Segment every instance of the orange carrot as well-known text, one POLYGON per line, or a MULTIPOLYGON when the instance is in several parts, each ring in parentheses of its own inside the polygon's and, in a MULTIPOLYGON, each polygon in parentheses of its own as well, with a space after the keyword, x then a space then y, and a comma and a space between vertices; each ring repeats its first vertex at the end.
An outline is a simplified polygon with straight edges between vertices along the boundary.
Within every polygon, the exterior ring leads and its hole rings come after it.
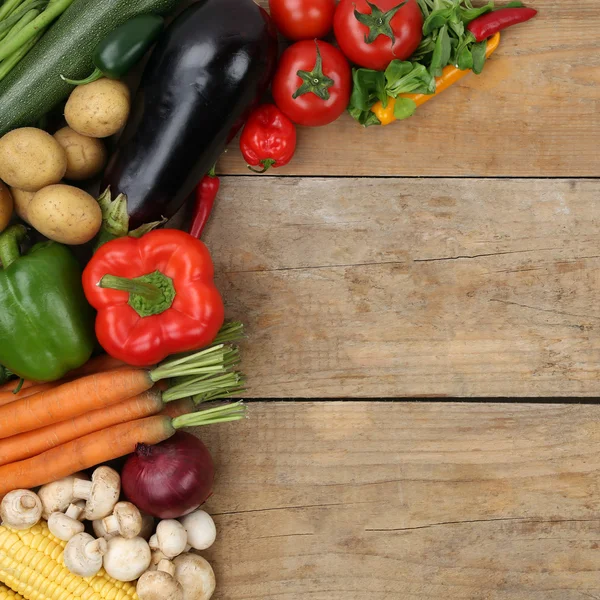
POLYGON ((238 362, 238 349, 222 344, 217 344, 197 353, 165 362, 152 371, 131 367, 123 367, 82 377, 0 407, 0 439, 65 421, 92 411, 106 407, 149 390, 157 381, 184 376, 185 383, 175 386, 163 394, 163 400, 167 402, 190 396, 203 396, 197 400, 206 400, 231 394, 231 382, 240 383, 239 375, 227 371, 238 362))
MULTIPOLYGON (((5 383, 0 386, 0 392, 13 392, 19 385, 20 379, 11 379, 5 383)), ((38 384, 39 383, 29 380, 25 380, 21 386, 19 390, 23 390, 38 384)))
POLYGON ((57 387, 58 384, 54 383, 44 383, 29 387, 15 394, 12 392, 0 392, 0 407, 20 399, 26 398, 43 391, 57 387))
MULTIPOLYGON (((35 456, 67 442, 111 426, 132 421, 157 414, 165 408, 160 392, 153 389, 142 394, 80 416, 38 429, 26 432, 0 440, 0 466, 35 456)), ((186 403, 174 402, 171 410, 179 414, 169 416, 177 416, 194 410, 194 404, 189 399, 186 403)))
POLYGON ((168 439, 181 427, 191 427, 237 420, 244 417, 244 408, 239 402, 171 419, 164 415, 157 415, 113 426, 87 435, 47 451, 28 459, 8 464, 0 467, 0 498, 15 489, 36 487, 59 479, 94 466, 132 453, 139 443, 153 445, 168 439))
POLYGON ((134 368, 129 368, 99 373, 71 381, 26 398, 21 399, 4 406, 0 407, 0 439, 63 421, 140 394, 150 389, 154 384, 148 371, 134 368))

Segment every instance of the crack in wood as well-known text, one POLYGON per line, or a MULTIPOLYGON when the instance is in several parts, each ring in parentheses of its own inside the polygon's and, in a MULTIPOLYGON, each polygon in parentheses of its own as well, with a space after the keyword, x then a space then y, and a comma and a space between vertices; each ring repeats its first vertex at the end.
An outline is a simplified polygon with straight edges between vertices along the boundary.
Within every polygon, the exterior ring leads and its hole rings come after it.
POLYGON ((559 250, 563 248, 553 247, 551 248, 543 248, 519 250, 488 253, 484 253, 473 255, 462 255, 446 257, 419 259, 414 259, 413 262, 435 262, 444 261, 465 260, 497 256, 517 254, 537 252, 559 250))
POLYGON ((547 309, 543 308, 500 299, 495 299, 493 298, 488 301, 493 302, 501 303, 507 305, 515 306, 537 311, 584 319, 600 320, 600 317, 596 316, 579 314, 571 313, 554 309, 547 309))

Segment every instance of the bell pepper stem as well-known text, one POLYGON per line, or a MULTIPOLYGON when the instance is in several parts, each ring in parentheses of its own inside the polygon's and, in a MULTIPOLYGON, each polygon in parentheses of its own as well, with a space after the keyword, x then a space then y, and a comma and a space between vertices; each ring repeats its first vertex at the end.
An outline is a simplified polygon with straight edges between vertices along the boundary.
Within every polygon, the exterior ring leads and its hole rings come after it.
POLYGON ((22 225, 13 225, 0 235, 0 260, 4 269, 6 269, 20 257, 20 244, 26 236, 27 232, 26 228, 22 225))
POLYGON ((77 86, 84 85, 91 83, 100 79, 104 77, 104 73, 98 68, 96 68, 91 75, 84 79, 79 80, 75 80, 64 77, 62 74, 60 76, 62 80, 71 85, 77 86))
POLYGON ((126 278, 112 275, 104 275, 97 286, 102 288, 123 291, 140 296, 149 301, 159 301, 162 297, 162 293, 158 287, 150 283, 141 282, 126 278))

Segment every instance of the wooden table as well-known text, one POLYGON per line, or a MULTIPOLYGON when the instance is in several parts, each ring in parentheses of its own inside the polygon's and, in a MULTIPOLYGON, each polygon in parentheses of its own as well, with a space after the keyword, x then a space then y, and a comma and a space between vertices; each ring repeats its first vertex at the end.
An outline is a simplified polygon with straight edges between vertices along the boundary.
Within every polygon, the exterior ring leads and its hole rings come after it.
POLYGON ((347 117, 326 128, 300 131, 298 155, 291 165, 268 176, 249 176, 234 144, 219 168, 226 177, 207 237, 230 316, 248 324, 243 367, 248 376, 250 419, 241 425, 219 426, 200 432, 220 465, 215 494, 209 502, 221 535, 210 553, 219 577, 217 600, 579 600, 600 599, 600 414, 596 405, 568 402, 598 396, 600 367, 600 184, 597 180, 600 131, 600 9, 597 0, 531 0, 541 13, 536 21, 507 32, 482 77, 470 76, 419 111, 411 120, 385 128, 362 130, 347 117))

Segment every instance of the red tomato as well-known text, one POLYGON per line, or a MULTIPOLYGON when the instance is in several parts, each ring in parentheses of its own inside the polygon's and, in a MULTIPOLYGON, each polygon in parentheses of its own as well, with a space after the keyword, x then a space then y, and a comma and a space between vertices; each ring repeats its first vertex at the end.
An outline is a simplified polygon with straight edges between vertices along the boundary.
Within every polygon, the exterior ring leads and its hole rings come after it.
POLYGON ((370 3, 366 0, 340 0, 334 18, 334 31, 339 46, 349 60, 363 67, 383 71, 393 59, 407 60, 417 48, 422 38, 423 17, 416 0, 408 0, 406 4, 397 10, 400 0, 374 0, 370 3))
POLYGON ((300 40, 322 38, 331 32, 336 5, 335 0, 269 0, 270 12, 277 28, 285 38, 292 40, 300 40))
POLYGON ((352 79, 350 66, 342 53, 329 43, 321 41, 300 41, 291 46, 282 54, 272 85, 272 94, 276 104, 287 117, 297 124, 307 126, 322 126, 335 121, 345 110, 349 103, 352 79))

